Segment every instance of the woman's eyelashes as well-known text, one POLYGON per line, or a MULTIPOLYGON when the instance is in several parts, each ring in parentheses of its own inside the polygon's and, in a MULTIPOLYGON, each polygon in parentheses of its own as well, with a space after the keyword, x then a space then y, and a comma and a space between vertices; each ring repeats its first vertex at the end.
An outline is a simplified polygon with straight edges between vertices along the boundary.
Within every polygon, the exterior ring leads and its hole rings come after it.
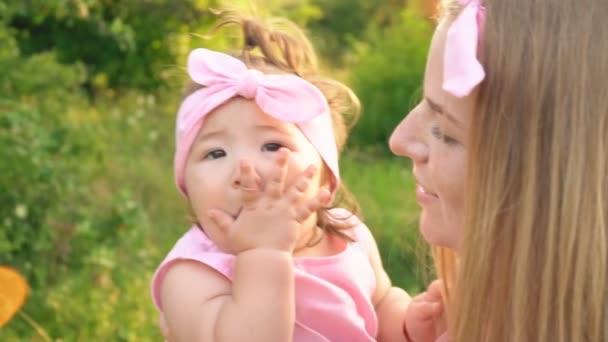
POLYGON ((444 134, 438 125, 436 125, 431 128, 431 132, 433 136, 444 143, 448 145, 457 145, 459 142, 453 138, 444 134))

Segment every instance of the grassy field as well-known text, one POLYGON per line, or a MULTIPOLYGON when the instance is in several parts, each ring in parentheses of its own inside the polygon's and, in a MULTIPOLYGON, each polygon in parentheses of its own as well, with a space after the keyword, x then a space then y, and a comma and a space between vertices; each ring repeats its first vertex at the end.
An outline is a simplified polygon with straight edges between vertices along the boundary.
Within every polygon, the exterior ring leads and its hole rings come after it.
POLYGON ((415 186, 409 161, 402 158, 392 157, 375 157, 369 153, 350 153, 343 158, 341 169, 345 182, 358 200, 361 206, 365 222, 376 238, 385 267, 395 284, 413 293, 419 292, 422 288, 428 273, 426 267, 432 265, 427 259, 428 251, 426 244, 422 241, 418 232, 418 220, 419 208, 414 195, 415 186))

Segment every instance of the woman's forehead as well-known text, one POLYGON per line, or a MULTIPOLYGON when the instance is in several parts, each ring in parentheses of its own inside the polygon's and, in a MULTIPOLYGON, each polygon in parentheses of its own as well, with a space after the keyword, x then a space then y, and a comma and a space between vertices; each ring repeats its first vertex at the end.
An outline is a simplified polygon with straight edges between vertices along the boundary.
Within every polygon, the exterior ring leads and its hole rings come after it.
POLYGON ((470 113, 472 113, 477 94, 477 90, 475 90, 468 96, 461 98, 456 97, 443 90, 444 72, 444 63, 450 63, 445 58, 445 46, 448 28, 448 22, 438 26, 433 36, 429 50, 425 74, 424 85, 424 96, 440 107, 464 126, 466 126, 470 120, 470 113))

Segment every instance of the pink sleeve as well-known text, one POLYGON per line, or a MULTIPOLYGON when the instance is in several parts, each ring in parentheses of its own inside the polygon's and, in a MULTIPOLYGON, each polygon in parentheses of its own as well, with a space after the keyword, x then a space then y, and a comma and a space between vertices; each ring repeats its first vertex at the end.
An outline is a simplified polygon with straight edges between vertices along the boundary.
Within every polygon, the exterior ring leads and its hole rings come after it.
POLYGON ((355 232, 356 240, 360 243, 365 247, 367 251, 373 250, 377 248, 376 241, 368 227, 362 222, 361 222, 354 228, 355 232))

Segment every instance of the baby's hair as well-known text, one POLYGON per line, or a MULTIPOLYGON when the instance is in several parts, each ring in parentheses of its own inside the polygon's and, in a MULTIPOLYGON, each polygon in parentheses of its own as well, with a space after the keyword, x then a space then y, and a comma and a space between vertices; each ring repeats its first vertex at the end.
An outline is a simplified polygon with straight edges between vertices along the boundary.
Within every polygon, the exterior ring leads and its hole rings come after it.
POLYGON ((440 0, 437 6, 439 15, 437 19, 441 22, 441 21, 454 19, 463 9, 463 5, 459 1, 455 0, 440 0))
MULTIPOLYGON (((346 144, 349 131, 357 121, 360 113, 360 102, 352 90, 342 83, 336 80, 324 77, 320 74, 316 53, 311 43, 302 30, 295 23, 283 18, 275 18, 264 21, 258 18, 247 16, 236 11, 221 11, 214 13, 219 16, 219 21, 211 30, 211 35, 217 32, 222 27, 234 25, 241 28, 242 34, 242 47, 239 52, 232 55, 245 63, 248 67, 269 74, 294 74, 306 80, 318 88, 324 95, 330 108, 336 144, 338 151, 342 152, 346 144)), ((347 217, 332 214, 329 207, 318 211, 318 226, 330 234, 338 236, 347 240, 352 240, 350 236, 342 231, 353 227, 354 221, 347 217)), ((355 216, 361 216, 361 211, 357 201, 341 181, 334 202, 335 206, 349 210, 355 216)), ((188 96, 202 86, 191 81, 187 84, 184 96, 188 96)), ((318 237, 313 237, 309 242, 309 246, 319 241, 318 237)))

